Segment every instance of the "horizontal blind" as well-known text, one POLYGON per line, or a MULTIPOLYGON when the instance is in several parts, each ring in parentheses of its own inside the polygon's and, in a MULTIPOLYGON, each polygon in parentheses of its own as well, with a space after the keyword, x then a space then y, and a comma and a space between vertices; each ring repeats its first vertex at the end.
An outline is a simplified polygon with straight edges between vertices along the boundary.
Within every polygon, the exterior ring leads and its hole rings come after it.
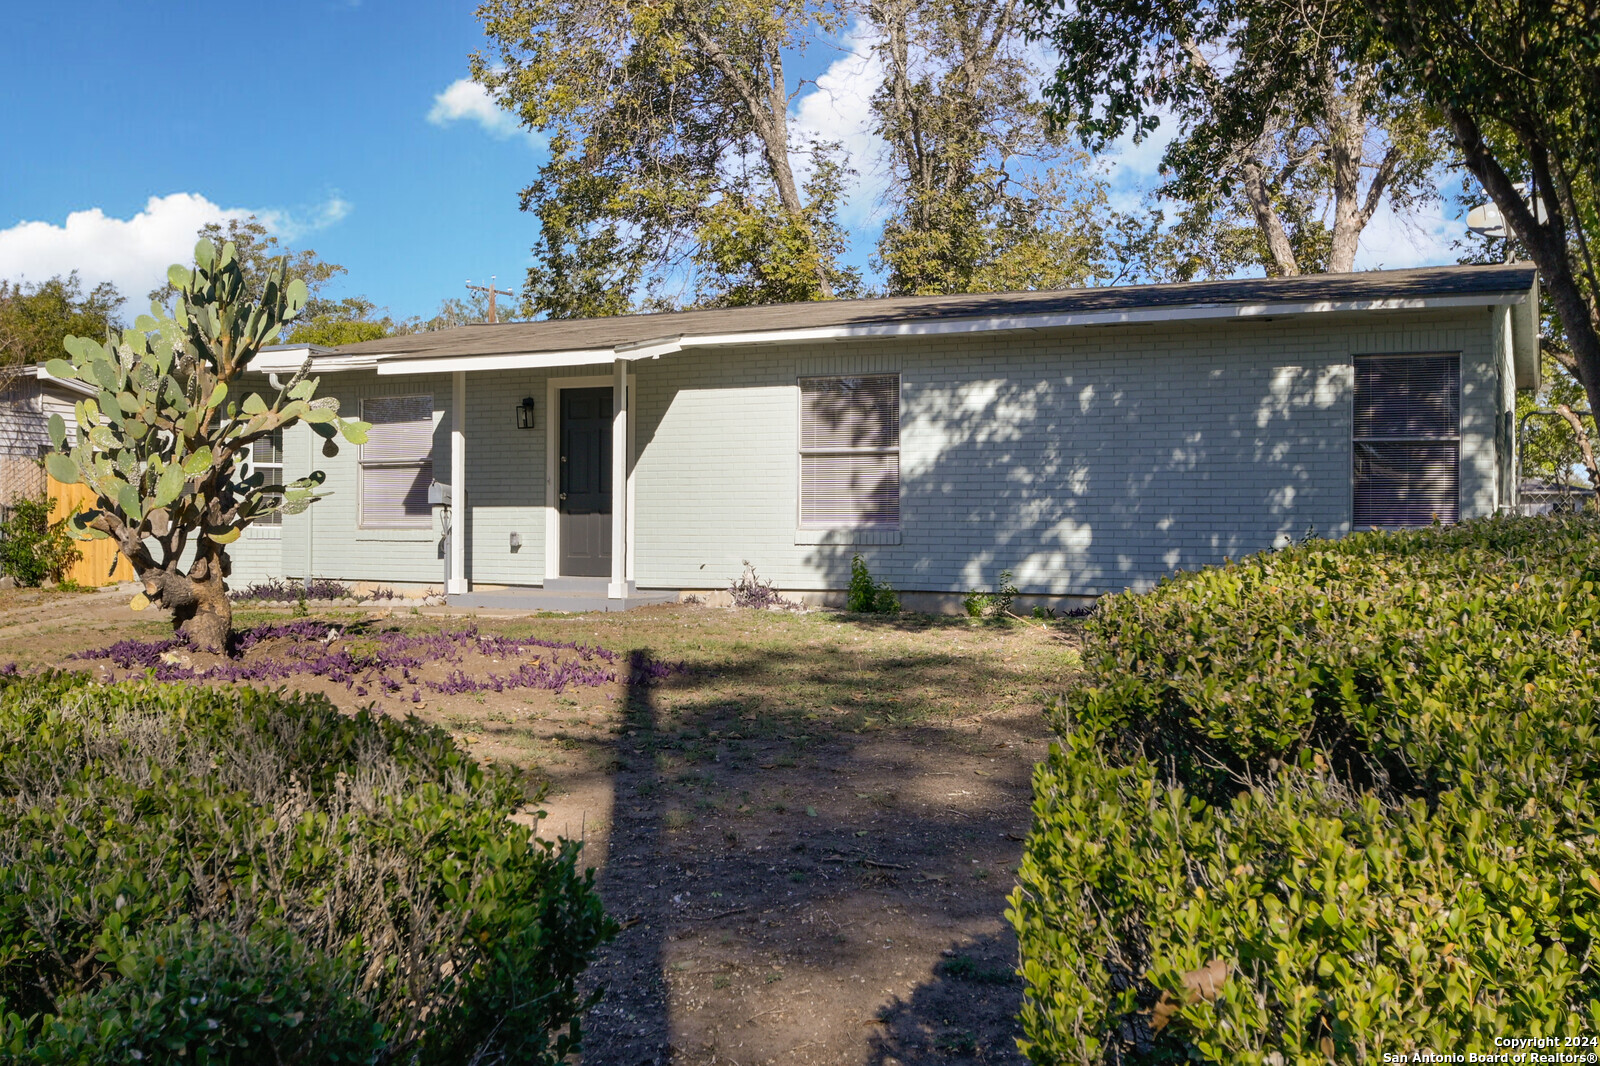
POLYGON ((432 478, 433 420, 433 396, 426 394, 416 395, 366 398, 362 405, 362 418, 373 425, 361 450, 361 526, 368 528, 419 528, 431 525, 431 508, 427 497, 432 478))
POLYGON ((1354 511, 1356 528, 1390 528, 1431 524, 1434 519, 1451 524, 1459 520, 1459 445, 1455 442, 1384 442, 1356 442, 1355 451, 1354 511))
POLYGON ((428 498, 428 489, 432 479, 432 463, 368 466, 362 470, 361 526, 372 528, 411 528, 431 525, 431 509, 428 498))
MULTIPOLYGON (((264 484, 282 484, 284 480, 283 447, 283 429, 277 429, 250 444, 250 473, 261 473, 264 484)), ((276 526, 283 524, 282 511, 275 511, 256 519, 257 525, 276 526)))
POLYGON ((282 453, 283 432, 280 428, 251 443, 251 461, 256 466, 274 466, 281 467, 283 462, 282 453))
POLYGON ((899 382, 896 376, 882 376, 802 379, 801 450, 884 450, 898 447, 899 419, 899 382))
POLYGON ((1434 439, 1458 436, 1460 421, 1460 361, 1457 355, 1400 357, 1359 356, 1355 361, 1354 435, 1356 439, 1434 439))
POLYGON ((802 457, 802 513, 807 524, 830 526, 893 526, 899 522, 899 467, 897 455, 856 454, 852 455, 811 455, 802 457))
POLYGON ((899 378, 893 375, 801 379, 800 474, 800 525, 815 528, 897 527, 900 519, 899 419, 899 378))
POLYGON ((363 462, 421 462, 430 458, 433 442, 432 397, 427 395, 367 398, 362 404, 362 418, 372 425, 362 452, 363 462))
POLYGON ((1459 521, 1460 413, 1460 360, 1458 354, 1406 356, 1356 356, 1353 431, 1353 525, 1357 528, 1396 528, 1459 521))

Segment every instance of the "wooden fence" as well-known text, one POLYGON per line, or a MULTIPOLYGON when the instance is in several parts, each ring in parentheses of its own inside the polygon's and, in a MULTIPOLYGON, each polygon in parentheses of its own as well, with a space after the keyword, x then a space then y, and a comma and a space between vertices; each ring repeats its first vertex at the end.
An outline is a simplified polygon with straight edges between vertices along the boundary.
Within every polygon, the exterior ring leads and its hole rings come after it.
MULTIPOLYGON (((67 574, 67 578, 85 586, 98 587, 135 580, 135 576, 130 565, 110 539, 75 542, 83 557, 67 574)), ((85 485, 65 485, 49 477, 47 491, 53 503, 50 517, 52 521, 64 518, 79 510, 93 509, 97 496, 85 485)))

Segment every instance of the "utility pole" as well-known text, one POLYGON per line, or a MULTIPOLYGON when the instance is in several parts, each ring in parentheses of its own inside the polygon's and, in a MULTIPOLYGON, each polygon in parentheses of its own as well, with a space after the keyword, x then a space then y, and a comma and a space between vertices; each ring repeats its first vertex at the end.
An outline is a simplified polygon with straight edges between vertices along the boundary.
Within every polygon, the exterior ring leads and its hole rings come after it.
POLYGON ((489 286, 473 285, 468 278, 465 286, 470 290, 488 293, 488 320, 490 324, 497 324, 497 314, 496 295, 514 296, 514 292, 495 289, 496 276, 492 275, 489 286))

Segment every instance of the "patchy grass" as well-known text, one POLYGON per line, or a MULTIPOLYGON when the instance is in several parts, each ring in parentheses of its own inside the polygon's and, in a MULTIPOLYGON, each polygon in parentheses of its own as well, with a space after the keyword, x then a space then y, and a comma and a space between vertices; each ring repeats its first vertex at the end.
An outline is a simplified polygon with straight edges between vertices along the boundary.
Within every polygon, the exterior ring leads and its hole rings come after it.
MULTIPOLYGON (((392 709, 440 724, 480 757, 514 764, 550 787, 540 834, 583 837, 608 907, 626 928, 592 975, 609 990, 586 1024, 586 1059, 630 1063, 668 1055, 674 1063, 886 1061, 1021 1062, 1012 1045, 1020 989, 1009 979, 1016 947, 1002 916, 1028 822, 1029 778, 1049 739, 1041 709, 1079 669, 1076 621, 1049 625, 914 616, 886 617, 668 606, 612 615, 492 617, 381 606, 318 610, 311 616, 381 645, 387 631, 414 641, 476 625, 481 634, 507 642, 530 638, 615 652, 615 682, 597 686, 437 693, 392 709), (665 678, 636 668, 648 662, 684 664, 665 678)), ((0 659, 35 668, 123 638, 160 639, 169 634, 162 619, 128 612, 125 597, 76 597, 95 609, 45 611, 0 599, 0 659)), ((248 608, 235 613, 240 628, 289 620, 286 609, 248 608)), ((321 689, 347 709, 369 702, 338 683, 321 689)), ((485 661, 482 669, 501 674, 513 666, 485 661)))

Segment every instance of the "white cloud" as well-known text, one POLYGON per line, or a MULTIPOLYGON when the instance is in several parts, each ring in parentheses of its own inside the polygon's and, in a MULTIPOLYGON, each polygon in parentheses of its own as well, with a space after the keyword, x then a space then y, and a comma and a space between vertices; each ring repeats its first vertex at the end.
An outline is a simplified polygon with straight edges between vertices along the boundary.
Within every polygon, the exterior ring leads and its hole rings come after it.
POLYGON ((333 196, 321 204, 314 205, 310 210, 270 208, 254 212, 260 221, 280 240, 291 244, 307 234, 323 229, 338 223, 349 215, 352 205, 341 197, 333 196))
POLYGON ((548 142, 541 133, 523 128, 514 114, 500 106, 485 87, 469 78, 457 80, 434 97, 434 103, 427 116, 428 122, 441 127, 460 121, 472 122, 497 139, 502 140, 520 136, 537 148, 543 148, 548 142))
MULTIPOLYGON (((796 99, 790 119, 791 142, 800 147, 812 139, 841 142, 848 164, 859 174, 855 184, 847 193, 840 219, 849 227, 871 226, 889 177, 885 143, 872 130, 871 97, 881 83, 884 72, 866 29, 859 23, 853 24, 840 42, 842 53, 816 80, 814 86, 796 99)), ((797 179, 803 182, 810 172, 809 159, 799 160, 797 179)))
POLYGON ((340 221, 349 213, 350 203, 336 197, 309 210, 225 208, 194 192, 150 197, 143 210, 126 219, 111 217, 98 207, 70 213, 62 225, 41 221, 24 221, 0 232, 0 277, 38 281, 77 269, 88 286, 111 280, 128 299, 130 308, 142 309, 146 293, 161 284, 171 263, 190 262, 198 231, 207 224, 256 215, 273 234, 287 241, 340 221))
POLYGON ((1454 263, 1460 253, 1451 244, 1467 234, 1463 219, 1444 217, 1444 204, 1435 201, 1412 216, 1397 216, 1386 199, 1361 234, 1355 265, 1355 270, 1394 269, 1454 263))

